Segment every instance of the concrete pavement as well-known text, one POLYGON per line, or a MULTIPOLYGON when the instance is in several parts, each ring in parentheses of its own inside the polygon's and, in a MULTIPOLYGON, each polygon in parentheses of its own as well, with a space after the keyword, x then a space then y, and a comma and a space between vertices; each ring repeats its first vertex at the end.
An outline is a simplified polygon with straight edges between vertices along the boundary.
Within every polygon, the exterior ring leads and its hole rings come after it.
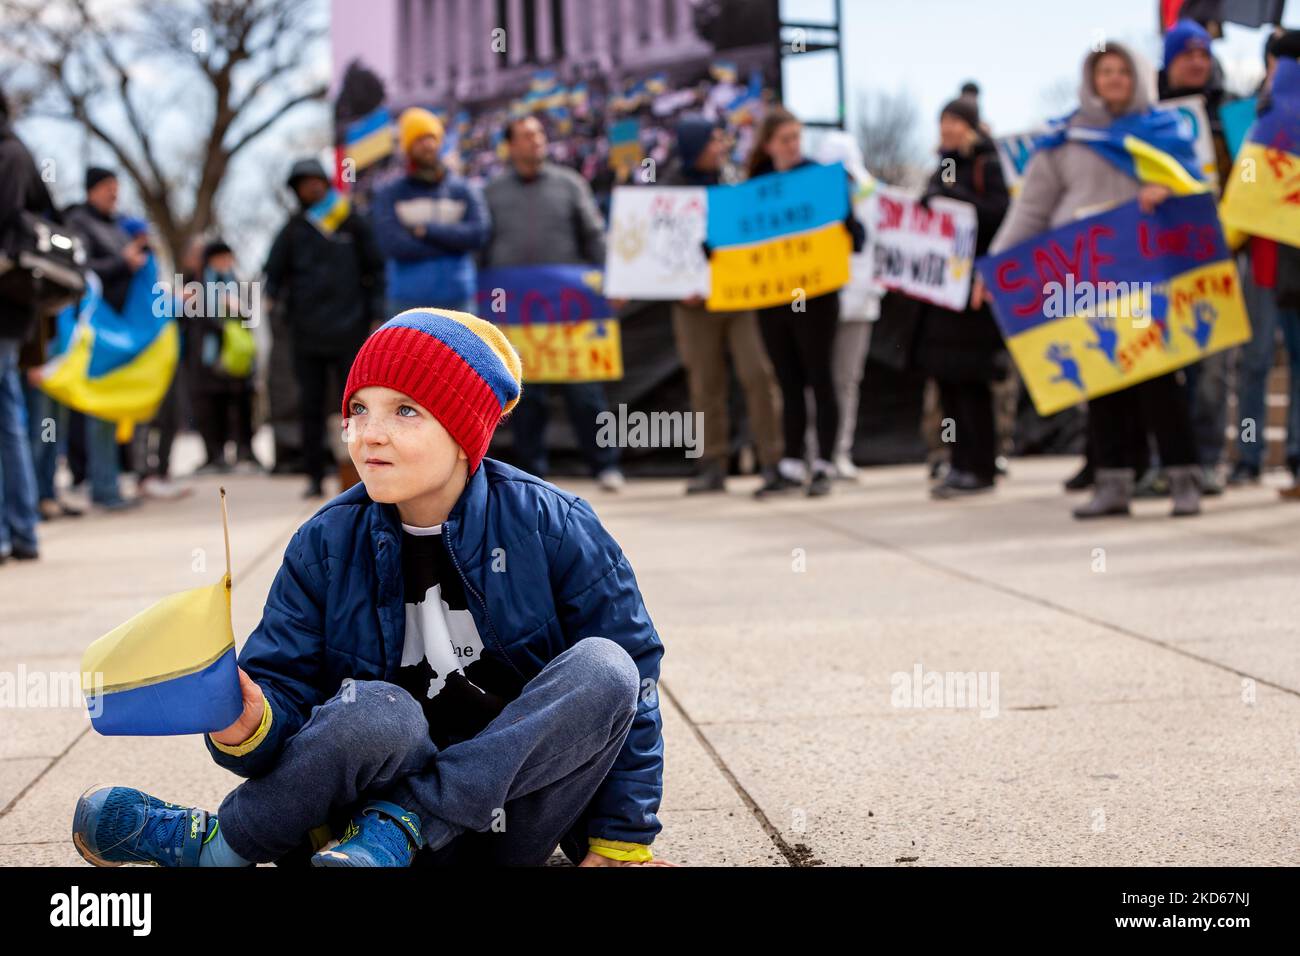
MULTIPOLYGON (((1295 864, 1300 858, 1296 781, 1300 778, 1299 505, 1279 502, 1271 486, 1229 492, 1197 519, 1167 520, 1168 501, 1139 503, 1132 520, 1074 523, 1059 484, 1075 467, 1073 459, 1013 461, 1011 478, 994 495, 963 502, 930 502, 920 466, 872 469, 825 500, 752 501, 753 479, 733 481, 731 494, 685 499, 680 481, 632 481, 621 495, 604 494, 586 482, 561 482, 589 499, 629 555, 666 648, 661 693, 667 768, 658 855, 680 863, 733 865, 1166 864, 1295 864)), ((180 502, 150 504, 133 514, 65 520, 43 527, 43 560, 0 567, 0 672, 75 672, 85 644, 163 595, 218 578, 223 563, 217 485, 228 487, 235 572, 234 627, 239 641, 253 629, 288 538, 316 505, 299 499, 299 479, 228 476, 192 480, 198 493, 180 502)), ((198 738, 100 738, 78 708, 4 707, 0 709, 0 865, 81 864, 67 837, 75 797, 92 783, 129 783, 175 801, 214 807, 238 779, 214 766, 198 738)))

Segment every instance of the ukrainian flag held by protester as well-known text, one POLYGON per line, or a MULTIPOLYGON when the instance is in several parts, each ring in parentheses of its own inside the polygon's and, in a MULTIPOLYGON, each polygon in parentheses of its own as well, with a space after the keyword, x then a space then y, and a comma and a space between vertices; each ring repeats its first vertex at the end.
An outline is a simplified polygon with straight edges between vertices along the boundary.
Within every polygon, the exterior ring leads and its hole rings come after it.
POLYGON ((346 157, 353 162, 356 171, 362 170, 393 153, 395 142, 390 114, 386 108, 380 107, 364 117, 347 125, 344 136, 346 157))
POLYGON ((1059 146, 1068 141, 1088 146, 1117 168, 1141 182, 1166 186, 1175 195, 1187 195, 1209 191, 1209 185, 1204 180, 1191 140, 1184 131, 1182 119, 1176 110, 1154 109, 1145 113, 1118 117, 1103 129, 1069 124, 1069 116, 1052 121, 1047 132, 1034 138, 1033 151, 1059 146))
POLYGON ((132 277, 121 314, 105 301, 98 281, 92 274, 87 292, 79 303, 63 310, 56 318, 56 354, 46 366, 40 388, 59 402, 90 416, 116 422, 118 443, 129 441, 135 424, 153 419, 171 383, 179 358, 179 338, 170 295, 159 295, 156 260, 151 254, 132 277))
POLYGON ((82 656, 82 689, 94 729, 102 735, 156 736, 206 733, 225 729, 237 719, 243 707, 231 618, 231 593, 230 552, 224 488, 220 491, 227 570, 218 582, 170 595, 105 634, 89 646, 82 656))
POLYGON ((1300 61, 1284 58, 1278 62, 1265 110, 1256 119, 1238 152, 1221 207, 1221 216, 1225 225, 1248 234, 1270 239, 1292 246, 1300 246, 1300 61))

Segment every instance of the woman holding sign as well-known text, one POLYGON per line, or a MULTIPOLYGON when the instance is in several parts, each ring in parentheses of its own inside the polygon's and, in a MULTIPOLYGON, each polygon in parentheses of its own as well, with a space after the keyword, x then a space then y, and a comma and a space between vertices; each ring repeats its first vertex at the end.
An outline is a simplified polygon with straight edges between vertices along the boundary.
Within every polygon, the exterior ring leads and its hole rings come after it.
MULTIPOLYGON (((1079 108, 1037 142, 1018 197, 989 250, 994 255, 1050 229, 1136 199, 1141 210, 1147 214, 1175 191, 1183 193, 1205 188, 1188 177, 1198 177, 1190 143, 1176 125, 1167 125, 1168 114, 1152 110, 1152 72, 1136 55, 1118 43, 1108 42, 1104 50, 1091 52, 1083 62, 1079 108), (1144 155, 1139 163, 1132 148, 1139 140, 1144 155)), ((1200 508, 1198 455, 1184 387, 1177 371, 1089 400, 1089 438, 1097 464, 1093 499, 1073 511, 1076 519, 1128 514, 1136 475, 1134 449, 1145 450, 1146 430, 1153 432, 1170 481, 1174 516, 1197 514, 1200 508)), ((973 293, 982 297, 982 284, 973 293)), ((1076 286, 1088 276, 1077 276, 1076 286)))
MULTIPOLYGON (((839 426, 839 414, 832 359, 839 321, 839 290, 781 305, 757 310, 764 343, 774 367, 782 395, 784 452, 774 475, 767 476, 758 496, 800 487, 807 480, 806 492, 810 497, 829 494, 835 470, 830 458, 834 454, 839 426), (805 397, 805 388, 811 387, 815 404, 817 453, 809 476, 806 460, 805 436, 808 414, 805 397)), ((776 105, 764 114, 748 163, 749 178, 790 171, 814 163, 802 153, 802 125, 797 116, 776 105)), ((853 216, 850 202, 845 224, 856 252, 862 248, 866 232, 853 216)), ((844 189, 849 192, 847 177, 844 189)))
MULTIPOLYGON (((1009 363, 999 330, 987 304, 972 302, 965 310, 957 311, 928 303, 920 313, 915 352, 916 364, 936 380, 945 419, 953 425, 953 434, 943 436, 952 443, 950 471, 930 490, 934 498, 945 499, 988 491, 995 487, 997 443, 991 383, 1005 377, 1009 363)), ((978 108, 966 99, 953 100, 940 113, 940 164, 930 179, 922 203, 939 196, 966 202, 975 207, 977 224, 975 254, 983 256, 1003 220, 1010 201, 994 145, 981 132, 978 108)))

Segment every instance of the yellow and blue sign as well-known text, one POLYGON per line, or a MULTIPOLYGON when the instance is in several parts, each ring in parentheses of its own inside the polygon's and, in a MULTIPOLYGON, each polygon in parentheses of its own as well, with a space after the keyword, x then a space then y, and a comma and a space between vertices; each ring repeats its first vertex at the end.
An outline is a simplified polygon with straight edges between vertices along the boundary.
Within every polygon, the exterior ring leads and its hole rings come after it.
POLYGON ((1211 194, 1200 193, 1165 200, 1150 214, 1141 214, 1135 201, 1037 236, 1000 254, 979 259, 975 264, 992 298, 995 318, 1040 415, 1049 415, 1087 399, 1111 393, 1193 363, 1210 354, 1249 340, 1251 333, 1234 260, 1225 240, 1211 194))
POLYGON ((179 337, 169 298, 158 298, 156 263, 152 254, 132 277, 121 314, 104 300, 98 282, 93 280, 80 302, 61 311, 56 319, 56 355, 49 362, 40 388, 60 403, 93 417, 116 422, 118 443, 129 441, 135 424, 152 420, 170 385, 179 358, 179 337))
POLYGON ((1221 213, 1225 225, 1245 233, 1270 239, 1292 246, 1300 246, 1300 61, 1283 58, 1277 63, 1268 110, 1257 117, 1237 154, 1225 193, 1221 213))
POLYGON ((231 620, 229 540, 224 489, 220 490, 226 553, 226 572, 217 583, 168 596, 102 636, 88 647, 82 657, 82 687, 94 729, 104 735, 158 736, 216 732, 232 725, 243 709, 231 620))
POLYGON ((801 291, 808 298, 838 289, 848 283, 852 243, 844 222, 848 212, 848 180, 842 164, 811 164, 791 171, 759 177, 742 184, 708 188, 706 244, 710 249, 711 289, 706 308, 713 311, 731 311, 791 304, 801 291))
POLYGON ((614 309, 601 294, 603 272, 584 264, 505 267, 478 272, 477 314, 499 325, 521 357, 524 382, 553 383, 616 380, 623 376, 619 322, 614 309))

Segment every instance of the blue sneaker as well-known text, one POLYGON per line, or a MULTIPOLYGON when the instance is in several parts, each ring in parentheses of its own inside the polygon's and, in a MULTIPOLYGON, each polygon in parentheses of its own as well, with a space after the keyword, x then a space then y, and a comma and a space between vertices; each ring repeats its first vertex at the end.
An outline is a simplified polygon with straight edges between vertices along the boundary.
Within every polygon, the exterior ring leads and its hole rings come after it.
POLYGON ((181 807, 158 799, 135 789, 123 787, 102 787, 89 789, 79 798, 74 812, 73 843, 80 855, 95 866, 117 866, 127 863, 139 863, 170 867, 197 866, 210 815, 202 809, 181 807))
POLYGON ((320 851, 312 857, 311 864, 318 867, 405 867, 410 865, 415 852, 421 842, 419 817, 388 801, 372 801, 361 808, 348 824, 341 840, 334 848, 320 851))

